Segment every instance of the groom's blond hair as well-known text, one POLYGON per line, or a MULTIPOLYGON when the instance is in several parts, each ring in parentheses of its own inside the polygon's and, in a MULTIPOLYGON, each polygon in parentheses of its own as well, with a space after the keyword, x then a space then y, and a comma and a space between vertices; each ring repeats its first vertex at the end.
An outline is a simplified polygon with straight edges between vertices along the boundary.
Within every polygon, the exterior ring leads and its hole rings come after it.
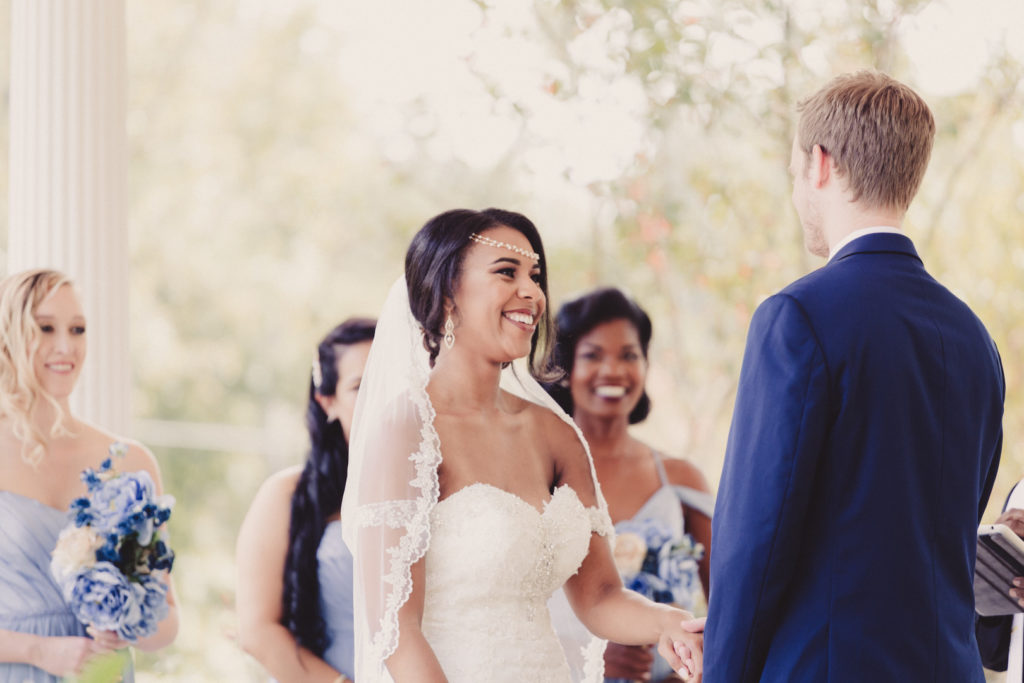
POLYGON ((925 101, 909 87, 883 73, 875 71, 860 71, 838 76, 813 95, 801 101, 796 109, 800 114, 797 136, 797 145, 808 156, 816 144, 832 158, 840 175, 852 192, 854 201, 861 201, 870 206, 905 211, 919 188, 929 160, 935 133, 935 121, 925 101))

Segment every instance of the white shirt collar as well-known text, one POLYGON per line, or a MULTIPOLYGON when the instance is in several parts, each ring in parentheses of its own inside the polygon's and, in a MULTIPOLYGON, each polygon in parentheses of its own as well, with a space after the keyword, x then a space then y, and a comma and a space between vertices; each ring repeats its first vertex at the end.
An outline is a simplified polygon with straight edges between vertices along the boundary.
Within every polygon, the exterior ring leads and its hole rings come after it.
POLYGON ((857 230, 850 233, 837 243, 831 251, 827 260, 826 264, 831 261, 834 256, 841 251, 841 249, 854 240, 860 237, 870 234, 882 233, 897 234, 906 234, 900 230, 891 226, 873 226, 866 228, 857 230))

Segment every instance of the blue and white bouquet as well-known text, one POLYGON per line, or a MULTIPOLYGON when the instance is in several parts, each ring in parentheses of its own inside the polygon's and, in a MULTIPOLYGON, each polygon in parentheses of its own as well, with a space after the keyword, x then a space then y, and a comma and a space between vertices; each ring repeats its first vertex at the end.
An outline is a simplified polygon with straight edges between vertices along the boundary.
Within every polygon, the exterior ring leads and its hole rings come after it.
POLYGON ((104 631, 114 631, 122 638, 132 642, 155 633, 158 622, 168 615, 167 584, 153 572, 171 569, 175 554, 165 543, 161 527, 169 519, 174 502, 173 496, 156 496, 154 483, 148 472, 120 473, 113 467, 113 458, 123 458, 127 450, 126 444, 117 443, 110 445, 109 456, 97 470, 87 469, 81 474, 89 492, 71 503, 70 512, 74 519, 60 534, 52 555, 51 571, 78 621, 104 631))
POLYGON ((660 603, 672 603, 684 609, 692 610, 695 592, 699 586, 698 562, 704 557, 704 545, 695 542, 689 534, 684 534, 683 539, 675 539, 669 527, 664 523, 654 519, 626 520, 616 525, 614 556, 616 566, 626 587, 660 603))

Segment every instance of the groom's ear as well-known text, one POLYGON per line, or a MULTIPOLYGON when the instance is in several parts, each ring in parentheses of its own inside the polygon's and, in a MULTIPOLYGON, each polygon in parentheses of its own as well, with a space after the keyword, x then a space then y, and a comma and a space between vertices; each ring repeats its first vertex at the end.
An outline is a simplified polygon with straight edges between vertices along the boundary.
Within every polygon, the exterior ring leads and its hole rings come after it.
POLYGON ((812 148, 809 161, 809 170, 810 182, 814 187, 819 189, 827 185, 830 180, 834 179, 836 170, 834 162, 830 154, 819 145, 815 144, 812 148))

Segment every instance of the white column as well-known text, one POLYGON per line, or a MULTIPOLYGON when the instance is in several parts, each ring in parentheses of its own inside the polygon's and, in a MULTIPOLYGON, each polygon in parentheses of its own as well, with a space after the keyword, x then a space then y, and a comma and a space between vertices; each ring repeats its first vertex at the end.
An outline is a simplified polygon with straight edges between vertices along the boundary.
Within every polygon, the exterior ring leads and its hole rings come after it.
POLYGON ((128 424, 130 384, 128 330, 128 289, 126 205, 125 56, 125 0, 12 0, 11 35, 9 234, 7 273, 34 267, 52 267, 67 273, 78 284, 87 318, 88 356, 71 404, 76 414, 122 435, 128 424))

